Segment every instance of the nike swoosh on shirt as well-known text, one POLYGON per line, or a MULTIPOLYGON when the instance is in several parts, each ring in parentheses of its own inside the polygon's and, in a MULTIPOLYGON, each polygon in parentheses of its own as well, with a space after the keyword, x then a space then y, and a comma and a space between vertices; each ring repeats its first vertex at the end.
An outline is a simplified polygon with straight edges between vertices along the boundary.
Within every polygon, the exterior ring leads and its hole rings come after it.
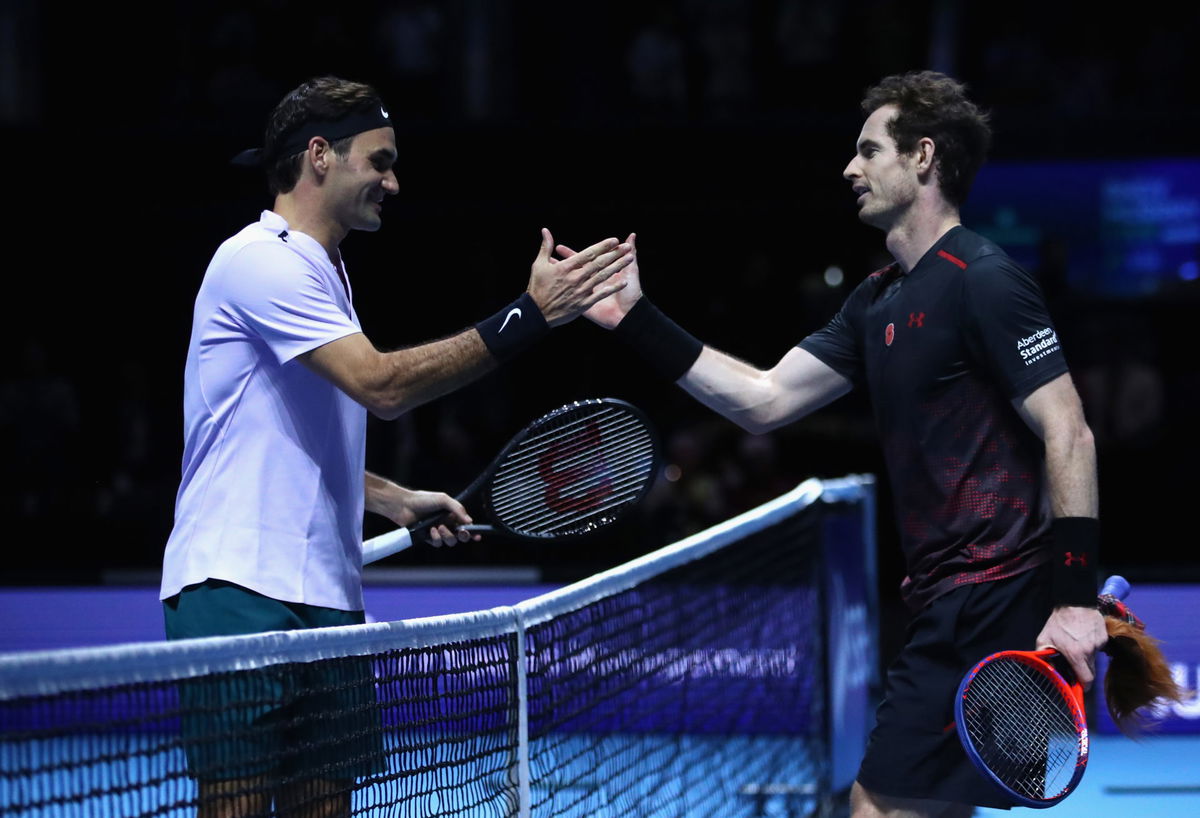
POLYGON ((522 316, 522 312, 520 308, 513 308, 508 313, 498 332, 502 332, 507 325, 510 319, 512 319, 515 315, 519 320, 522 316))

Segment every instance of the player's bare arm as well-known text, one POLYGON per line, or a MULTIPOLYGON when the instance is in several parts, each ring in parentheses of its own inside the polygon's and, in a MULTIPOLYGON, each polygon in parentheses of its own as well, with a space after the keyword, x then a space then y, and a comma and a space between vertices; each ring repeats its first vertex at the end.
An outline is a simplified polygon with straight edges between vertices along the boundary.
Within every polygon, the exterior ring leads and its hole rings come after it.
MULTIPOLYGON (((389 419, 457 389, 493 369, 501 361, 480 334, 489 330, 476 327, 437 341, 388 352, 378 350, 363 334, 351 334, 299 356, 303 363, 332 382, 378 417, 389 419)), ((555 260, 550 256, 554 241, 548 230, 542 230, 542 245, 532 267, 527 293, 540 316, 522 314, 520 306, 506 311, 495 323, 496 330, 516 338, 533 319, 551 327, 568 322, 599 301, 624 288, 624 280, 610 280, 633 260, 632 249, 613 238, 593 245, 569 259, 555 260)))
POLYGON ((1097 517, 1099 512, 1095 445, 1092 434, 1086 422, 1081 402, 1069 374, 1063 374, 1039 388, 1018 403, 1017 408, 1023 419, 1044 442, 1052 512, 1057 517, 1097 517))
MULTIPOLYGON (((1052 509, 1055 518, 1096 518, 1098 514, 1098 497, 1095 444, 1084 416, 1081 402, 1069 374, 1064 374, 1039 388, 1016 404, 1018 412, 1029 426, 1044 441, 1047 477, 1052 509)), ((1055 608, 1037 640, 1037 648, 1054 647, 1067 659, 1082 684, 1089 688, 1094 678, 1094 654, 1108 640, 1103 618, 1093 606, 1064 605, 1055 608)), ((1061 559, 1057 552, 1053 559, 1061 559)))
MULTIPOLYGON (((399 526, 405 527, 436 514, 447 513, 454 526, 468 525, 473 521, 465 508, 454 498, 444 493, 409 489, 367 471, 364 478, 366 510, 386 517, 399 526)), ((456 541, 466 541, 472 537, 468 532, 460 529, 456 533, 446 524, 430 527, 428 534, 430 542, 436 546, 447 544, 453 545, 456 541)))
POLYGON ((700 402, 752 433, 761 434, 802 418, 850 391, 851 382, 805 350, 794 346, 771 370, 762 370, 707 345, 694 365, 677 383, 700 402))
POLYGON ((300 356, 300 360, 315 372, 329 380, 376 416, 390 420, 409 410, 455 390, 495 368, 499 362, 491 355, 477 331, 470 329, 444 339, 412 347, 386 352, 378 350, 362 333, 350 335, 326 344, 300 356))
MULTIPOLYGON (((852 383, 805 350, 793 348, 771 369, 763 370, 709 346, 704 346, 697 359, 676 382, 700 402, 753 433, 763 433, 796 420, 829 403, 849 391, 852 383)), ((615 329, 643 296, 636 256, 636 234, 630 234, 626 241, 633 250, 634 259, 618 275, 625 284, 624 288, 589 308, 583 315, 606 329, 615 329)), ((568 259, 576 255, 569 247, 558 245, 557 252, 568 259)))

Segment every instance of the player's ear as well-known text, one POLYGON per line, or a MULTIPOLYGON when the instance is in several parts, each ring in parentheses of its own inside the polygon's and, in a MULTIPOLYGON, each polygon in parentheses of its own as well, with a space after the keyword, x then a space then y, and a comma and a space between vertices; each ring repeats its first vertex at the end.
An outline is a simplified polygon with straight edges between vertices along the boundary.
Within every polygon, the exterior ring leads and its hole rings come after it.
POLYGON ((319 179, 326 175, 333 157, 333 152, 329 143, 324 137, 316 136, 309 141, 306 153, 305 162, 319 179))
POLYGON ((915 155, 916 169, 918 173, 924 174, 930 172, 933 168, 936 151, 936 145, 932 139, 925 137, 919 140, 916 147, 915 155))

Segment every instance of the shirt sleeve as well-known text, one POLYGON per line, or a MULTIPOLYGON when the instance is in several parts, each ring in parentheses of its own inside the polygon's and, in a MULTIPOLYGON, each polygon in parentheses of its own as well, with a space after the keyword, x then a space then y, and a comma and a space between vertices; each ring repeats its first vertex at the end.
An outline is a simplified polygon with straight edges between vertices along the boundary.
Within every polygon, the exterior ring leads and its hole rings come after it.
POLYGON ((240 249, 226 268, 226 306, 238 322, 265 342, 281 364, 303 353, 361 330, 337 302, 323 276, 287 247, 267 242, 255 242, 240 249))
POLYGON ((865 310, 871 290, 871 282, 867 279, 854 290, 826 326, 803 339, 797 346, 809 353, 857 386, 863 380, 864 372, 861 343, 862 334, 861 329, 865 310))
POLYGON ((973 356, 987 367, 1012 401, 1023 398, 1044 384, 1068 371, 1057 333, 1051 320, 1039 286, 1031 274, 1005 256, 987 256, 970 264, 963 274, 963 306, 967 345, 973 356))

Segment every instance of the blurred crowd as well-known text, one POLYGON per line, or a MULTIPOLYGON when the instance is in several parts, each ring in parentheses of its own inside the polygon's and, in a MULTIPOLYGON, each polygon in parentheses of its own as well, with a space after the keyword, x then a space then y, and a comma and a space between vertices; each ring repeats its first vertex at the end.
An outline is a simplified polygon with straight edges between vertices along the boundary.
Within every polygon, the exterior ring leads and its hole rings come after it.
MULTIPOLYGON (((402 214, 412 222, 425 209, 423 244, 438 245, 475 231, 442 216, 506 217, 532 233, 540 220, 568 221, 631 211, 673 239, 655 258, 646 286, 685 308, 671 311, 704 339, 764 366, 828 318, 863 275, 882 264, 877 235, 855 231, 848 199, 831 221, 846 224, 845 258, 806 254, 787 225, 825 217, 859 123, 856 104, 863 87, 888 73, 926 66, 954 73, 995 113, 997 157, 1137 157, 1193 153, 1200 84, 1177 81, 1197 68, 1190 41, 1200 22, 1197 8, 1108 17, 1097 8, 1082 16, 1041 4, 810 0, 624 0, 565 10, 550 0, 372 0, 349 7, 271 1, 161 4, 140 21, 153 37, 135 36, 118 14, 61 31, 43 3, 15 0, 1 7, 0 134, 25 146, 42 142, 77 152, 78 123, 89 122, 137 155, 154 157, 135 189, 190 185, 190 196, 157 201, 141 194, 94 202, 80 229, 118 236, 129 221, 149 221, 164 238, 133 261, 130 285, 154 284, 160 307, 152 345, 127 321, 118 342, 92 347, 90 289, 55 295, 67 306, 37 312, 0 375, 0 503, 17 548, 6 577, 89 581, 111 567, 157 568, 171 519, 182 444, 179 399, 191 299, 211 249, 264 203, 203 169, 256 140, 268 109, 302 78, 328 71, 371 82, 385 92, 418 150, 458 151, 459 174, 474 173, 471 145, 485 146, 498 181, 460 182, 452 172, 421 182, 425 155, 401 157, 402 214), (577 147, 577 169, 616 155, 635 163, 643 133, 665 151, 705 150, 701 160, 678 160, 695 178, 720 178, 703 200, 689 187, 662 183, 609 203, 606 190, 654 173, 654 155, 635 168, 606 167, 590 212, 559 219, 556 200, 520 199, 510 184, 517 175, 548 177, 544 155, 577 147), (671 252, 700 239, 690 225, 740 218, 730 232, 743 240, 731 251, 709 246, 700 265, 671 252), (137 79, 131 93, 89 93, 77 65, 99 76, 137 79), (764 144, 798 162, 797 181, 752 156, 764 144), (48 562, 40 542, 74 542, 70 564, 48 562), (803 177, 818 161, 829 182, 805 190, 803 177), (696 276, 737 282, 736 289, 697 282, 696 276)), ((1134 537, 1146 520, 1158 535, 1186 505, 1200 374, 1191 358, 1187 304, 1100 300, 1066 285, 1064 248, 1047 245, 1039 273, 1099 445, 1105 519, 1119 537, 1134 537)), ((666 466, 635 526, 610 553, 585 553, 595 563, 676 539, 774 497, 807 476, 881 470, 869 407, 855 395, 791 428, 761 437, 745 436, 628 362, 619 366, 581 330, 584 364, 608 374, 585 386, 633 383, 631 400, 647 404, 661 430, 666 466)), ((372 423, 367 447, 370 467, 404 481, 452 492, 466 484, 506 438, 547 404, 532 405, 494 379, 392 424, 372 423)), ((16 171, 45 230, 56 196, 32 164, 16 171)), ((458 325, 486 313, 519 277, 483 278, 458 325)), ((355 277, 364 327, 388 328, 382 297, 355 277)), ((397 231, 350 248, 358 270, 378 268, 397 231)), ((495 266, 482 237, 457 249, 476 270, 495 266)), ((413 315, 403 344, 453 329, 413 315)), ((539 558, 487 545, 466 558, 483 562, 539 558)), ((57 287, 52 278, 31 284, 43 298, 57 287)))

